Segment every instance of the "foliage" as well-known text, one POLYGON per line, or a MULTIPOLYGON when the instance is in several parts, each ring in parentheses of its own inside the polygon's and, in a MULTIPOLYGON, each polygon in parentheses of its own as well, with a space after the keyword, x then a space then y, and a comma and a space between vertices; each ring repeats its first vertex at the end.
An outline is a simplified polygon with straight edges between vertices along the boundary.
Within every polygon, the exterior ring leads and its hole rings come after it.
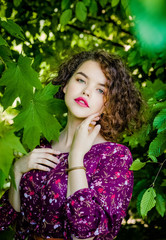
POLYGON ((136 82, 136 86, 140 89, 145 102, 145 122, 141 129, 128 136, 124 135, 123 143, 130 147, 134 161, 131 168, 134 172, 135 178, 133 197, 131 202, 129 219, 136 219, 142 216, 143 220, 150 228, 157 229, 154 225, 162 229, 161 222, 165 218, 166 210, 165 202, 166 172, 164 168, 166 148, 166 86, 165 82, 166 62, 165 36, 165 30, 161 31, 165 25, 165 17, 162 6, 164 2, 160 0, 154 9, 155 1, 144 0, 140 6, 140 1, 118 0, 77 0, 73 1, 69 0, 56 1, 52 0, 42 1, 2 0, 0 8, 0 109, 0 190, 12 176, 12 162, 38 145, 42 136, 49 140, 58 139, 60 129, 64 127, 66 121, 64 115, 66 109, 63 101, 53 97, 59 88, 49 84, 49 78, 56 75, 57 66, 72 53, 77 51, 101 48, 121 56, 127 64, 131 71, 136 82), (156 43, 156 38, 150 38, 153 27, 161 37, 161 41, 156 43), (141 34, 143 23, 148 29, 147 34, 141 34), (138 20, 143 12, 145 13, 140 23, 138 20), (148 21, 155 15, 154 21, 148 21))

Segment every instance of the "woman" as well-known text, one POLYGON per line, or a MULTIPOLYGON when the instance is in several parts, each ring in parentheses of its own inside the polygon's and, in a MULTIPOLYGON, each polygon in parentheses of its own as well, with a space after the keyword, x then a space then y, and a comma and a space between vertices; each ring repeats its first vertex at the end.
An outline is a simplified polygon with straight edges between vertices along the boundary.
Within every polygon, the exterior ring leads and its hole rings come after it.
POLYGON ((132 162, 132 157, 130 151, 126 146, 115 143, 118 139, 122 131, 131 128, 130 124, 136 127, 139 123, 138 115, 142 103, 139 92, 135 88, 131 77, 120 59, 104 51, 90 51, 76 54, 61 66, 57 78, 53 80, 53 84, 61 84, 61 87, 56 97, 60 98, 64 98, 68 111, 67 123, 60 135, 59 142, 46 143, 42 143, 40 147, 33 150, 32 152, 15 162, 14 167, 15 178, 17 189, 12 186, 4 195, 1 200, 0 215, 0 230, 3 230, 16 221, 16 239, 34 239, 38 240, 47 239, 81 239, 110 240, 114 238, 117 234, 131 198, 133 185, 133 176, 129 168, 132 162))

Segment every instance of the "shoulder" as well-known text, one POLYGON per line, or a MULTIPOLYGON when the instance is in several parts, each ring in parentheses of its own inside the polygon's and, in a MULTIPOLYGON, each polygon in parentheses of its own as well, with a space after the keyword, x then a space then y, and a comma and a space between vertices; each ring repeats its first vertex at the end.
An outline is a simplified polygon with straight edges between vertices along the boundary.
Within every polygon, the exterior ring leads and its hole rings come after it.
POLYGON ((128 147, 124 145, 118 143, 110 142, 107 141, 107 142, 98 143, 93 145, 93 149, 95 150, 98 149, 101 151, 99 152, 108 153, 114 153, 112 154, 118 153, 118 154, 122 153, 131 155, 131 153, 128 147))
POLYGON ((100 161, 102 165, 109 164, 114 164, 116 165, 129 167, 132 163, 132 155, 128 147, 124 145, 117 143, 109 142, 106 142, 102 143, 94 145, 94 148, 96 148, 100 154, 100 161))

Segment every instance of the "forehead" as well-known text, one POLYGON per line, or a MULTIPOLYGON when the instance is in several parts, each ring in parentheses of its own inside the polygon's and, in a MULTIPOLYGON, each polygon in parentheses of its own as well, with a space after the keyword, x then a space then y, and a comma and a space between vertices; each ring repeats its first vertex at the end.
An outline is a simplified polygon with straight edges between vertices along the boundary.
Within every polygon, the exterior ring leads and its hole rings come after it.
POLYGON ((95 61, 91 60, 90 60, 83 62, 76 71, 75 74, 78 75, 76 74, 80 74, 82 73, 86 75, 88 79, 94 79, 99 82, 105 84, 107 80, 103 72, 99 63, 95 61))

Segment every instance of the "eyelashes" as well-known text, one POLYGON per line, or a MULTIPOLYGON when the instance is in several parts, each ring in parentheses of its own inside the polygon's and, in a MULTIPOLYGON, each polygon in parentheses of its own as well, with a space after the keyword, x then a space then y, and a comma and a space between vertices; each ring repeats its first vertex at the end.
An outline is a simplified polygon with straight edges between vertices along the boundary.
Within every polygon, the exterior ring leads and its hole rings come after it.
POLYGON ((82 83, 86 83, 85 80, 78 78, 80 79, 76 79, 76 81, 82 83))
POLYGON ((105 93, 104 90, 100 89, 97 89, 100 94, 104 94, 105 93))
MULTIPOLYGON (((77 78, 76 81, 83 84, 86 84, 86 81, 80 78, 77 78)), ((97 88, 98 93, 104 95, 105 93, 105 91, 103 89, 97 88)))

